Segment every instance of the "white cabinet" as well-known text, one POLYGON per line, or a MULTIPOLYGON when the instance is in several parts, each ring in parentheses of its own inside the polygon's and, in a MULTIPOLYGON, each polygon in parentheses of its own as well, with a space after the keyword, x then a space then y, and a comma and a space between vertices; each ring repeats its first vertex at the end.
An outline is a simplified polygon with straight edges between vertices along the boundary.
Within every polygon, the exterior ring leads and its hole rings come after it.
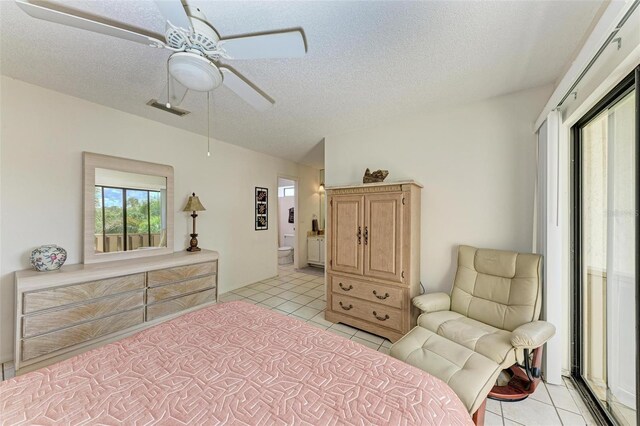
POLYGON ((308 249, 307 260, 309 264, 315 265, 324 266, 325 262, 325 241, 324 236, 313 236, 308 238, 307 245, 308 249))

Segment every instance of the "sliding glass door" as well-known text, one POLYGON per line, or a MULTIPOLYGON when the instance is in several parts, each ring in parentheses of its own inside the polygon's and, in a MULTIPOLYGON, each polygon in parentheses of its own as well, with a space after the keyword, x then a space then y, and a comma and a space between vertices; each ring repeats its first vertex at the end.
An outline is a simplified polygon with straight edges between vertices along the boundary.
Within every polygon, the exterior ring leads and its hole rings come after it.
POLYGON ((635 425, 637 421, 638 381, 638 293, 638 154, 638 119, 636 84, 636 72, 619 85, 574 127, 574 192, 575 196, 574 235, 575 250, 574 291, 574 333, 573 374, 579 384, 590 397, 604 418, 612 423, 635 425))

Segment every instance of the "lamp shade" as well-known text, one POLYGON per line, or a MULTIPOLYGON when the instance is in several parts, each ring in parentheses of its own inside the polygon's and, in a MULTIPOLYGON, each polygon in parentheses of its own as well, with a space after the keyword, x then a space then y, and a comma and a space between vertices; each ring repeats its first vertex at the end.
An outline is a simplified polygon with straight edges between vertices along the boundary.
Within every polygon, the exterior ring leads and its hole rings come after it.
POLYGON ((201 203, 199 199, 195 194, 196 193, 192 193, 192 196, 190 196, 185 207, 184 207, 183 211, 204 211, 206 210, 202 204, 201 203))

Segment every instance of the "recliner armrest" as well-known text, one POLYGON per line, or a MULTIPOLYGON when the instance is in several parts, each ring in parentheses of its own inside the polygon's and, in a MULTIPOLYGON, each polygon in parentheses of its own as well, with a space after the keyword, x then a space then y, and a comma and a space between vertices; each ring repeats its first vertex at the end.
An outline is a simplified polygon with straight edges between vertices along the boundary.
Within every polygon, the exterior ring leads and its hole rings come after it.
POLYGON ((526 349, 534 349, 540 347, 554 336, 556 331, 555 326, 545 321, 535 321, 533 322, 524 324, 513 330, 511 337, 511 343, 515 348, 526 349))
POLYGON ((425 294, 415 297, 412 301, 413 305, 425 313, 442 311, 446 311, 450 310, 450 297, 447 293, 440 292, 434 293, 425 294))

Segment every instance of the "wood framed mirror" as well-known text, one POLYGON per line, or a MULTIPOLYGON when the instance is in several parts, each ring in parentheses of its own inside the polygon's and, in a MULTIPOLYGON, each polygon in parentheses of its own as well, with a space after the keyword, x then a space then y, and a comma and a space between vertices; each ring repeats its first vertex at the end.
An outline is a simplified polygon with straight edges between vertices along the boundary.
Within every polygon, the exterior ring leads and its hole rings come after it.
POLYGON ((110 156, 99 154, 83 152, 84 180, 84 264, 168 254, 173 252, 174 196, 174 174, 172 166, 110 156))

